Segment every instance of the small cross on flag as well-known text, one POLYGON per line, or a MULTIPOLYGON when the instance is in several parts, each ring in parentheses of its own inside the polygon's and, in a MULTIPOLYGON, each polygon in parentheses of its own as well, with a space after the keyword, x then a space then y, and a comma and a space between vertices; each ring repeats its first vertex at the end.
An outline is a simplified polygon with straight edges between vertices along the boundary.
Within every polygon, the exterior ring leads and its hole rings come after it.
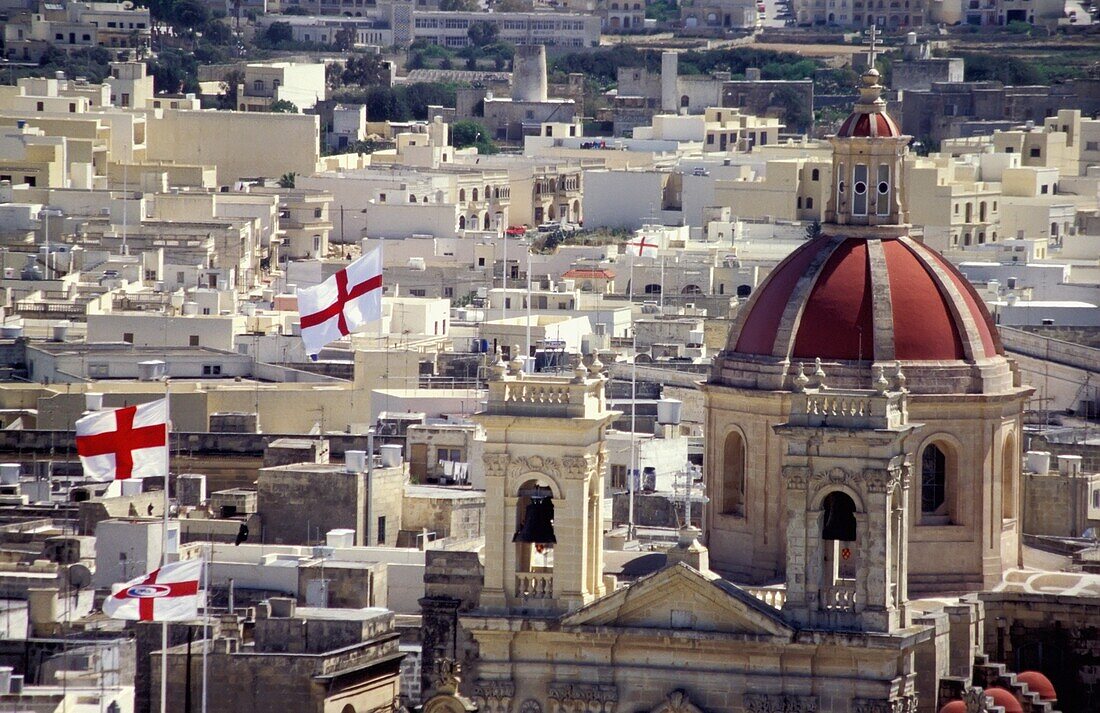
POLYGON ((203 559, 193 559, 167 564, 152 572, 122 584, 103 602, 103 612, 111 618, 146 621, 189 621, 197 618, 200 598, 199 587, 203 564, 203 559))
POLYGON ((164 477, 168 466, 167 453, 168 408, 166 398, 143 404, 121 408, 92 412, 76 421, 76 446, 86 476, 96 480, 121 480, 133 478, 164 477))

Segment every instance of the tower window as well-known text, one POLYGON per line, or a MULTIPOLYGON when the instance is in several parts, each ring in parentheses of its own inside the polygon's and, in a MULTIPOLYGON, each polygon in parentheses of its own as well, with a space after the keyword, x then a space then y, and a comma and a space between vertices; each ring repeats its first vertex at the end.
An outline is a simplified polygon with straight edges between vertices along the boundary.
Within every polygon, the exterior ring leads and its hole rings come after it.
POLYGON ((723 514, 742 515, 745 489, 746 455, 745 444, 744 440, 739 432, 734 431, 726 436, 723 452, 722 509, 723 514))
POLYGON ((936 444, 930 444, 925 448, 921 458, 921 512, 925 515, 935 515, 942 514, 946 501, 947 469, 947 458, 945 452, 936 444))
POLYGON ((868 206, 867 193, 868 167, 864 164, 856 164, 853 170, 853 189, 854 193, 852 215, 863 216, 867 215, 867 204, 868 206))
POLYGON ((878 194, 877 213, 880 216, 889 216, 891 212, 890 189, 890 166, 882 164, 878 166, 878 177, 877 190, 878 194))
POLYGON ((856 507, 851 497, 841 492, 832 492, 825 497, 823 501, 822 539, 849 542, 856 541, 857 523, 855 515, 856 507))

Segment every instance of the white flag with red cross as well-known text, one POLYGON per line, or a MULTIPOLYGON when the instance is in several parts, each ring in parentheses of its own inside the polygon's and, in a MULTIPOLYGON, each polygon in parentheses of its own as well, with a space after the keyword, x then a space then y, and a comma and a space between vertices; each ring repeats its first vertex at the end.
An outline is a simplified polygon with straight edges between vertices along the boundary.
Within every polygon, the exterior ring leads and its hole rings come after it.
POLYGON ((167 454, 168 407, 166 398, 138 405, 93 412, 76 421, 76 446, 86 477, 98 480, 120 480, 132 478, 165 477, 168 465, 167 454))
POLYGON ((301 334, 307 353, 313 358, 329 343, 349 334, 358 327, 382 318, 382 267, 381 248, 375 248, 315 287, 298 290, 297 294, 300 317, 301 334))
POLYGON ((657 255, 659 246, 655 239, 646 237, 640 234, 637 238, 629 243, 630 250, 631 254, 641 257, 652 257, 657 255))
POLYGON ((152 572, 122 584, 103 602, 103 611, 107 616, 117 619, 148 621, 184 621, 197 619, 200 602, 200 581, 203 565, 203 559, 191 559, 168 564, 152 572))

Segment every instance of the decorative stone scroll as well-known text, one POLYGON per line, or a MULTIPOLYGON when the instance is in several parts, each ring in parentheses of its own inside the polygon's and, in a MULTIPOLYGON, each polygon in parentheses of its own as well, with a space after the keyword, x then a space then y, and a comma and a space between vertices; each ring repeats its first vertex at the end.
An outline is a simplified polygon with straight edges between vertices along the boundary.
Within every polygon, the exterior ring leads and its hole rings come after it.
POLYGON ((612 685, 580 683, 554 682, 549 685, 548 691, 549 703, 549 713, 613 713, 618 701, 618 691, 616 686, 612 685))
POLYGON ((651 712, 654 713, 704 713, 701 709, 692 703, 684 690, 680 689, 676 689, 668 694, 665 701, 651 712))
POLYGON ((879 699, 854 699, 853 706, 854 713, 916 713, 917 708, 915 696, 907 696, 893 700, 887 701, 879 699))
POLYGON ((803 696, 787 694, 765 694, 745 693, 744 698, 745 709, 750 713, 815 713, 818 709, 817 696, 803 696))

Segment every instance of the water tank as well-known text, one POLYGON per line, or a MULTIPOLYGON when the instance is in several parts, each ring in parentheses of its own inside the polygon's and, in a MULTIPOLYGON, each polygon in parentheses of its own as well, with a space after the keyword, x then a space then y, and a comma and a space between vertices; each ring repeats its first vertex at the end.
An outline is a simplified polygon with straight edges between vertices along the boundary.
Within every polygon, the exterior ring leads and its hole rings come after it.
MULTIPOLYGON (((1064 476, 1071 477, 1077 477, 1081 476, 1083 457, 1078 455, 1057 455, 1059 473, 1064 476)), ((0 470, 4 467, 0 465, 0 470)))
POLYGON ((355 546, 355 531, 352 529, 346 529, 342 528, 330 530, 326 533, 326 545, 330 548, 349 548, 355 546))
POLYGON ((1044 451, 1027 451, 1026 456, 1026 471, 1034 473, 1045 474, 1050 471, 1050 467, 1051 453, 1044 451))
POLYGON ((426 264, 423 257, 412 257, 409 258, 407 267, 412 271, 426 271, 426 264))
POLYGON ((85 395, 85 409, 88 411, 97 411, 102 409, 104 396, 102 393, 92 392, 87 392, 85 395))
POLYGON ((681 423, 682 401, 675 399, 666 399, 658 400, 657 407, 657 420, 660 425, 677 425, 681 423))
POLYGON ((9 339, 15 339, 21 337, 23 329, 21 325, 4 325, 0 327, 0 338, 9 339))
POLYGON ((702 344, 704 341, 704 330, 693 330, 689 332, 689 336, 688 340, 689 344, 702 344))
POLYGON ((2 463, 0 466, 0 484, 7 485, 17 484, 19 481, 21 467, 19 463, 2 463))
POLYGON ((68 331, 71 325, 71 324, 68 320, 64 320, 58 322, 51 327, 51 335, 52 341, 59 342, 66 342, 68 331))
POLYGON ((166 365, 164 361, 160 360, 147 360, 138 363, 139 373, 139 380, 145 382, 157 381, 163 378, 166 373, 166 365))
POLYGON ((197 315, 199 311, 198 304, 192 301, 187 301, 182 304, 182 314, 185 316, 193 316, 197 315))
POLYGON ((358 450, 349 450, 345 452, 345 468, 346 472, 358 473, 367 470, 367 456, 366 451, 358 450))
POLYGON ((398 444, 386 444, 379 447, 381 462, 384 467, 396 467, 401 465, 402 461, 402 446, 398 444))

